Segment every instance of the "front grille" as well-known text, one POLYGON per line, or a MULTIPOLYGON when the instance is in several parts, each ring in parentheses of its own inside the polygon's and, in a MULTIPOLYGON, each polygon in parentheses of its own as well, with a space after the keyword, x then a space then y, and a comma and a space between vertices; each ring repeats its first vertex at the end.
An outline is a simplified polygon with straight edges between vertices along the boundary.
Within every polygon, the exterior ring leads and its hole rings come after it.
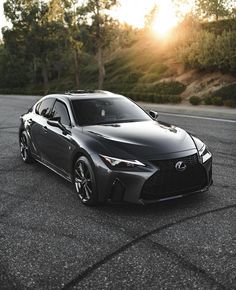
POLYGON ((205 170, 201 164, 199 163, 197 154, 177 159, 155 161, 151 161, 152 165, 153 164, 160 169, 146 181, 142 189, 141 198, 149 200, 163 198, 168 197, 173 195, 182 194, 199 190, 203 188, 207 185, 207 176, 205 170), (175 166, 178 161, 183 161, 187 166, 185 170, 181 172, 176 170, 175 166))

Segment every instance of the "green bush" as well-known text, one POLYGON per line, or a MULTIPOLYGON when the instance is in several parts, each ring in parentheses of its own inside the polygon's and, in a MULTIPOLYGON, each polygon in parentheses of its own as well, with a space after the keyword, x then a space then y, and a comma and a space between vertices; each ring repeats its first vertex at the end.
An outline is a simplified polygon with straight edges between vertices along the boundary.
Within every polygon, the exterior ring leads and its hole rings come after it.
POLYGON ((212 105, 212 97, 208 96, 209 97, 205 97, 204 100, 205 105, 212 105))
POLYGON ((223 101, 227 100, 231 100, 236 101, 236 85, 235 83, 224 87, 223 87, 212 94, 212 96, 220 97, 224 100, 223 101))
POLYGON ((236 40, 236 31, 225 31, 220 34, 216 35, 212 32, 209 32, 205 30, 197 30, 190 33, 188 37, 181 41, 177 45, 177 58, 188 67, 199 69, 203 69, 209 71, 216 70, 220 70, 224 72, 236 72, 236 58, 235 54, 236 40))
POLYGON ((236 100, 227 100, 223 102, 224 105, 229 107, 236 108, 236 100))
POLYGON ((218 106, 222 106, 223 105, 223 101, 221 97, 214 96, 216 97, 212 97, 212 104, 218 106))
POLYGON ((197 96, 193 96, 189 98, 189 102, 193 105, 199 105, 201 102, 201 98, 200 98, 197 96))
POLYGON ((150 87, 150 90, 152 90, 156 93, 162 95, 178 95, 182 93, 186 88, 186 87, 184 84, 177 81, 165 81, 157 83, 150 87))
POLYGON ((171 103, 175 104, 183 102, 182 101, 182 100, 181 96, 177 95, 172 95, 168 96, 168 102, 171 103))
POLYGON ((119 93, 130 98, 135 101, 139 101, 153 103, 160 103, 158 104, 167 103, 171 103, 176 104, 181 102, 182 100, 181 96, 177 95, 160 95, 153 93, 136 92, 132 91, 134 92, 125 92, 119 93))

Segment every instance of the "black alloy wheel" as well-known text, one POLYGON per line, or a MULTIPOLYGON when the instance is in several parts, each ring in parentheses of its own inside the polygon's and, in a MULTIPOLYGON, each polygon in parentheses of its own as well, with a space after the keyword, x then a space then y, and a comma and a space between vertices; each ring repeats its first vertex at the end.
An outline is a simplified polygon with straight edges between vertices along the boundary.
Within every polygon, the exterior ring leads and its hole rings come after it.
POLYGON ((91 165, 88 159, 84 156, 80 157, 80 159, 79 157, 75 163, 74 170, 74 182, 77 194, 82 203, 86 205, 96 205, 98 201, 97 196, 95 178, 93 170, 91 165))
POLYGON ((22 159, 25 163, 32 163, 34 160, 31 155, 30 152, 28 145, 26 133, 23 131, 20 136, 20 152, 22 159))

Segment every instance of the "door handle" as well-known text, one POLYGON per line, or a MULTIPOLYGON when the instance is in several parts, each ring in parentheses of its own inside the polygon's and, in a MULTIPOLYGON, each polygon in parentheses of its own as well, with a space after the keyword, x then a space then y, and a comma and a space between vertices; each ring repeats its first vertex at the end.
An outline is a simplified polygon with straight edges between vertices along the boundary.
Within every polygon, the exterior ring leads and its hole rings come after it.
POLYGON ((44 132, 45 133, 49 132, 48 131, 47 127, 45 126, 43 127, 42 128, 44 132))

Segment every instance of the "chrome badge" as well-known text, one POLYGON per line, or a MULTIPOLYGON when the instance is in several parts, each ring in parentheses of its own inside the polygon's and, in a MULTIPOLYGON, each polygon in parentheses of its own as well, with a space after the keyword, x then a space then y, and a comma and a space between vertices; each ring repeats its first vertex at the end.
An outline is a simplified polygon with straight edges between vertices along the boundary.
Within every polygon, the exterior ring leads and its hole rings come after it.
POLYGON ((175 165, 176 170, 181 172, 185 170, 187 167, 187 165, 182 161, 178 161, 175 165))

